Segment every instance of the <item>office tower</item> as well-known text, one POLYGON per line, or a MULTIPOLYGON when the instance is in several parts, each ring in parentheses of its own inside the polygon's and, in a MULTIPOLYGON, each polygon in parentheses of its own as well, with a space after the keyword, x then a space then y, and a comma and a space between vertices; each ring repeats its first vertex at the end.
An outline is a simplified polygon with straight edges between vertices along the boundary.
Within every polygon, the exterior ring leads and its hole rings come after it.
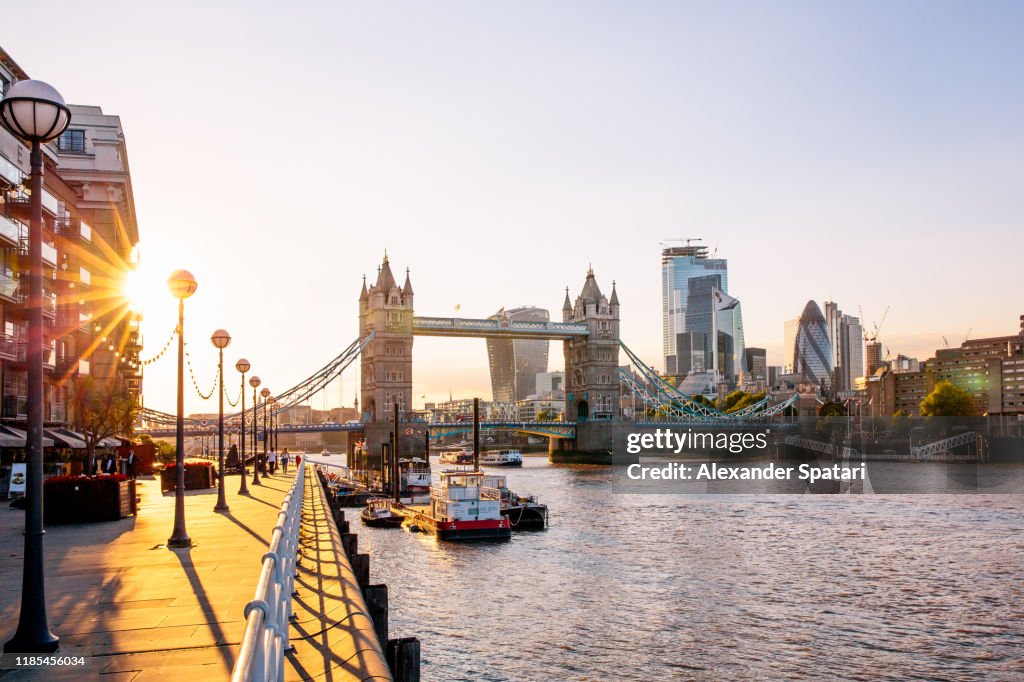
POLYGON ((749 383, 754 386, 757 390, 764 390, 768 384, 767 361, 766 349, 762 348, 749 347, 745 349, 745 362, 747 370, 749 374, 749 383))
MULTIPOLYGON (((513 403, 536 393, 536 375, 547 371, 549 342, 545 341, 515 339, 487 339, 487 347, 490 369, 493 401, 504 403, 513 403)), ((548 322, 550 318, 548 310, 528 306, 507 310, 503 309, 488 319, 507 319, 511 321, 548 322)))
POLYGON ((881 342, 876 341, 872 341, 865 344, 866 366, 865 376, 872 376, 876 370, 883 366, 882 359, 882 346, 881 342))
POLYGON ((835 302, 827 301, 825 305, 825 319, 833 354, 832 358, 834 371, 834 387, 836 391, 849 391, 853 390, 856 379, 864 375, 863 352, 863 333, 859 318, 844 314, 835 302))
POLYGON ((661 251, 662 282, 664 367, 667 374, 685 374, 677 355, 677 340, 679 334, 696 331, 707 334, 707 330, 694 330, 687 327, 687 314, 690 292, 689 281, 694 278, 716 275, 718 278, 716 288, 728 294, 728 275, 726 259, 709 258, 708 249, 705 245, 691 244, 700 240, 686 240, 685 246, 667 247, 661 251))
POLYGON ((823 388, 831 388, 833 373, 833 354, 827 324, 819 307, 815 301, 809 300, 799 318, 792 352, 794 373, 802 375, 804 381, 815 384, 823 388))

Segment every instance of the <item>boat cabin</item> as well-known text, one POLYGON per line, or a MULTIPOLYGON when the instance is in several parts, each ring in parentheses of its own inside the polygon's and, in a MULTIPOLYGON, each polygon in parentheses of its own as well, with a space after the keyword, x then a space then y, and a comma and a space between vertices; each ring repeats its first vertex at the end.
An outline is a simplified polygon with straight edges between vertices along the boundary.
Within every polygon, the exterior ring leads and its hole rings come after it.
POLYGON ((483 482, 484 474, 480 472, 445 471, 440 473, 440 484, 431 488, 431 500, 433 515, 443 520, 484 520, 501 518, 500 501, 500 491, 493 487, 485 486, 483 482))

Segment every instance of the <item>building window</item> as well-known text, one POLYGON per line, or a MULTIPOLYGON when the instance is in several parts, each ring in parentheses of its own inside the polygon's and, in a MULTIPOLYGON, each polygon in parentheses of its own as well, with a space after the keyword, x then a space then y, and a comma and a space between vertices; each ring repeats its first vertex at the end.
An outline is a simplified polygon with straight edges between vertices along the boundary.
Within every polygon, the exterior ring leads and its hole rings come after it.
POLYGON ((71 152, 85 152, 85 130, 66 130, 58 139, 57 147, 60 151, 71 152))

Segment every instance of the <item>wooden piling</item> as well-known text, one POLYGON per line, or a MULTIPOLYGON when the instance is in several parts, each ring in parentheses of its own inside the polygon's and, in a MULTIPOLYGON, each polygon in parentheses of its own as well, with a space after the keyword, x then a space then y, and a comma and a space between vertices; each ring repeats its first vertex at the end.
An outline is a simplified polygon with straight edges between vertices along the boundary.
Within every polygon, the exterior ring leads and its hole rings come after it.
POLYGON ((383 645, 387 643, 389 626, 388 621, 389 610, 388 603, 388 589, 386 584, 374 584, 365 586, 363 592, 378 639, 383 645))
POLYGON ((358 583, 364 590, 369 584, 370 558, 368 554, 355 554, 350 557, 350 562, 358 583))
POLYGON ((420 641, 414 637, 388 640, 385 650, 385 656, 392 673, 394 682, 420 682, 420 641))

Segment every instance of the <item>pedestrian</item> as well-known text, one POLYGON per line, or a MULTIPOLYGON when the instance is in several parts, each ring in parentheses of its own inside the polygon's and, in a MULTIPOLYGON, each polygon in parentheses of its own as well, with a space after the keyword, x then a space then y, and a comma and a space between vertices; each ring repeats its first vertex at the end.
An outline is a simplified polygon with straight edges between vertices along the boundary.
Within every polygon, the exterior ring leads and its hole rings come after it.
POLYGON ((241 471, 243 468, 239 459, 238 448, 236 444, 231 444, 227 458, 227 465, 229 469, 237 466, 241 471))
POLYGON ((268 456, 269 458, 269 462, 270 474, 273 475, 276 473, 277 464, 278 456, 275 450, 271 449, 268 456))
POLYGON ((116 466, 114 457, 112 453, 107 453, 103 461, 102 469, 102 473, 107 474, 112 474, 116 473, 116 466))
POLYGON ((135 480, 137 476, 137 460, 133 450, 130 450, 126 459, 126 472, 129 479, 135 480))
POLYGON ((285 448, 282 453, 281 458, 282 472, 286 475, 288 471, 288 467, 290 458, 289 452, 287 448, 285 448))

